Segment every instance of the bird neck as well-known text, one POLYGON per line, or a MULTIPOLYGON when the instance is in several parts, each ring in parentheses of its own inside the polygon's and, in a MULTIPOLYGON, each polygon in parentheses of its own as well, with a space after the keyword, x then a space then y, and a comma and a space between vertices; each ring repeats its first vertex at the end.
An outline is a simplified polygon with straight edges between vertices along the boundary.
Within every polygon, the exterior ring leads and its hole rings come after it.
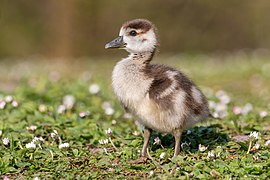
POLYGON ((130 60, 131 58, 132 60, 133 61, 140 64, 146 64, 146 65, 150 63, 153 58, 153 57, 155 54, 155 49, 152 51, 150 51, 138 53, 131 53, 129 56, 130 60))

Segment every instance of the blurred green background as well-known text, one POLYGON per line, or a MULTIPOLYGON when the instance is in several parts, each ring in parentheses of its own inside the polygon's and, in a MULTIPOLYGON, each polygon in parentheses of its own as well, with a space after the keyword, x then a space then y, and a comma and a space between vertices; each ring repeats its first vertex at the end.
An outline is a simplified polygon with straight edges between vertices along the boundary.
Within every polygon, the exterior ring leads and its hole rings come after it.
POLYGON ((0 92, 11 93, 24 83, 38 78, 43 75, 49 79, 77 81, 88 73, 92 80, 98 82, 107 93, 112 97, 111 84, 111 74, 113 67, 118 60, 126 56, 126 52, 122 50, 105 50, 104 45, 117 36, 123 22, 136 18, 146 18, 154 22, 158 29, 161 45, 159 52, 153 63, 160 63, 169 65, 181 70, 201 86, 209 87, 215 91, 221 89, 232 93, 238 101, 258 101, 268 105, 270 101, 269 91, 270 85, 270 50, 270 20, 270 0, 264 0, 221 0, 217 1, 209 0, 166 0, 129 1, 117 0, 64 0, 60 1, 52 0, 0 0, 0 92))
MULTIPOLYGON (((251 51, 255 49, 270 49, 270 0, 221 0, 217 1, 209 0, 149 0, 145 1, 131 0, 127 1, 121 0, 64 0, 60 1, 52 0, 0 0, 0 58, 11 57, 28 57, 32 55, 41 55, 45 57, 76 57, 103 56, 108 55, 104 48, 104 44, 116 36, 122 23, 128 20, 136 18, 146 18, 154 22, 159 30, 161 45, 161 53, 166 53, 170 54, 179 53, 210 53, 219 51, 232 52, 240 50, 251 51)), ((109 55, 120 53, 119 51, 111 51, 109 55)))

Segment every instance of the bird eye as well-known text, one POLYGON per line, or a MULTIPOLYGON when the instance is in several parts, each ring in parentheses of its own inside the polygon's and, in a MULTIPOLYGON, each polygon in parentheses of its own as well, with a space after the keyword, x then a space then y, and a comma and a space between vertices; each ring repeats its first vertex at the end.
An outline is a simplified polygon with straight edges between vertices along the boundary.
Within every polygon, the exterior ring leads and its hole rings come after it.
POLYGON ((129 34, 132 36, 136 36, 137 34, 138 33, 134 30, 132 30, 132 32, 131 30, 129 34))

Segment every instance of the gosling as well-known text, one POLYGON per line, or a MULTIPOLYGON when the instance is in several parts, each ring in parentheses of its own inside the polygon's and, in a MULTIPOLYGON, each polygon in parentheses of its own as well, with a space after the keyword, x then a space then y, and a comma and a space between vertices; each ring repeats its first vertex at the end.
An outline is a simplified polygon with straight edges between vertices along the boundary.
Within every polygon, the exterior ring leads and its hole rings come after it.
POLYGON ((152 64, 150 63, 153 58, 156 51, 156 47, 158 46, 157 31, 153 23, 145 19, 134 19, 123 24, 118 37, 105 45, 105 49, 114 48, 125 49, 130 55, 118 62, 114 68, 112 75, 112 86, 115 94, 118 99, 127 112, 133 114, 144 127, 144 143, 140 156, 147 159, 147 149, 152 130, 162 133, 170 133, 174 136, 175 140, 174 157, 178 155, 180 151, 180 142, 182 133, 186 128, 190 127, 196 123, 204 120, 210 116, 207 100, 198 87, 185 75, 181 72, 173 68, 164 65, 152 64))

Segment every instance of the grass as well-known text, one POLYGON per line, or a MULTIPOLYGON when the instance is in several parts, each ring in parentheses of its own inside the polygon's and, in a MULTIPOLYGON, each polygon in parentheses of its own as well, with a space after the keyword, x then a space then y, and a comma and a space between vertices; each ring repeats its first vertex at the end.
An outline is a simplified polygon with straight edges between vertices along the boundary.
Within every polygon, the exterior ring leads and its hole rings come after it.
POLYGON ((157 61, 161 63, 165 63, 183 70, 199 85, 207 95, 208 99, 217 104, 211 110, 228 113, 222 120, 212 119, 185 131, 182 140, 182 150, 179 156, 172 159, 174 143, 172 136, 155 133, 152 134, 149 150, 151 158, 146 164, 134 164, 130 161, 137 159, 143 143, 142 128, 134 123, 134 119, 126 114, 115 99, 110 86, 110 75, 115 61, 109 61, 105 59, 89 59, 74 61, 64 64, 50 60, 46 61, 36 57, 28 61, 10 62, 6 59, 0 62, 0 97, 3 108, 0 108, 0 168, 1 178, 20 179, 36 178, 43 179, 91 179, 100 178, 139 179, 143 178, 164 179, 172 178, 187 179, 193 178, 204 179, 265 179, 270 178, 270 146, 266 143, 270 138, 270 119, 269 112, 270 96, 269 92, 270 84, 268 56, 260 56, 252 54, 236 54, 228 56, 193 56, 189 55, 160 57, 157 61), (223 109, 219 110, 220 93, 231 100, 223 104, 223 109), (97 93, 91 94, 88 87, 96 83, 101 88, 97 93), (248 103, 252 104, 252 108, 245 112, 243 107, 248 103), (249 136, 253 131, 258 132, 258 136, 249 136), (242 109, 240 113, 236 113, 236 108, 242 109), (157 137, 161 140, 161 144, 157 143, 157 137), (4 138, 8 138, 9 142, 4 142, 4 138), (261 113, 266 111, 266 117, 261 113), (113 132, 108 132, 109 127, 113 132))

